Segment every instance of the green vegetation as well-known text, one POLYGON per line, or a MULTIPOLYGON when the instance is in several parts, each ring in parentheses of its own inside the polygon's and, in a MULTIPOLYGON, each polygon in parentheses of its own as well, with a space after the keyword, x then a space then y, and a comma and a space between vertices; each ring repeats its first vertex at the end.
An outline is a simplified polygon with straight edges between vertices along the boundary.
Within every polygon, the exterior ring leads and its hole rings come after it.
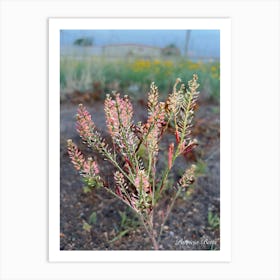
POLYGON ((207 172, 207 162, 202 160, 203 159, 198 159, 196 163, 197 168, 196 169, 195 175, 198 177, 200 177, 205 176, 205 175, 207 172))
POLYGON ((96 212, 92 212, 92 213, 89 218, 89 224, 93 225, 97 223, 97 213, 96 212))
MULTIPOLYGON (((195 175, 197 178, 206 176, 207 172, 207 162, 202 160, 203 159, 198 159, 196 162, 196 166, 195 175)), ((192 196, 197 185, 197 181, 194 182, 194 183, 190 185, 182 195, 183 199, 187 200, 191 199, 192 196)))
POLYGON ((119 214, 121 219, 120 227, 117 230, 117 234, 113 239, 108 242, 111 243, 112 243, 120 239, 124 236, 129 232, 138 228, 140 225, 139 221, 134 217, 135 218, 130 218, 124 210, 124 212, 120 211, 119 210, 119 214))
POLYGON ((83 221, 83 230, 87 232, 90 232, 91 230, 92 226, 87 223, 88 222, 83 221))
POLYGON ((93 44, 93 39, 91 38, 78 38, 80 39, 76 39, 74 42, 74 45, 85 47, 86 46, 92 46, 93 44))
POLYGON ((218 228, 220 224, 220 220, 219 216, 211 211, 209 211, 208 214, 208 223, 210 227, 214 229, 218 228))
POLYGON ((219 102, 220 90, 220 66, 219 62, 197 62, 187 61, 180 57, 176 59, 164 60, 140 60, 142 59, 128 60, 106 59, 103 57, 86 56, 81 58, 69 57, 61 57, 60 70, 60 81, 61 93, 71 93, 75 90, 82 92, 88 91, 89 92, 94 91, 93 84, 98 83, 103 91, 102 99, 104 99, 107 93, 111 93, 112 90, 120 90, 125 93, 134 97, 140 99, 149 91, 148 87, 152 81, 157 81, 157 85, 165 98, 171 92, 173 84, 171 83, 178 77, 185 79, 191 78, 194 72, 199 75, 201 84, 204 85, 201 89, 205 96, 213 101, 219 102))

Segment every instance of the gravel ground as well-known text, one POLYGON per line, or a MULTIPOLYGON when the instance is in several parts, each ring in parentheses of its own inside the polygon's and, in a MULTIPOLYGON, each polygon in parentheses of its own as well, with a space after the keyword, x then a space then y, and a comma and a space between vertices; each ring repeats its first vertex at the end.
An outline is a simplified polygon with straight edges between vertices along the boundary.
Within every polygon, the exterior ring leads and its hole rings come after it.
MULTIPOLYGON (((68 103, 61 105, 61 144, 60 153, 61 157, 60 180, 60 250, 153 250, 152 245, 147 235, 133 214, 127 207, 101 189, 88 193, 83 193, 82 184, 79 176, 71 164, 67 153, 66 140, 71 137, 82 151, 89 155, 90 152, 81 142, 75 130, 75 117, 77 105, 68 103), (91 228, 84 228, 85 223, 90 224, 91 228)), ((188 163, 203 162, 206 170, 197 180, 194 187, 181 194, 177 200, 162 234, 160 245, 160 250, 220 250, 220 233, 219 224, 209 221, 209 211, 219 218, 220 214, 220 149, 219 134, 220 130, 218 105, 201 103, 196 114, 193 133, 199 142, 199 147, 186 158, 179 158, 173 174, 177 179, 188 163)), ((97 101, 87 106, 97 126, 104 132, 105 138, 107 137, 103 109, 103 102, 97 101)), ((159 228, 162 210, 169 199, 170 193, 166 193, 156 211, 155 220, 156 228, 159 228)), ((136 120, 145 120, 146 110, 142 103, 134 104, 136 120)), ((110 172, 110 167, 98 161, 103 172, 110 172)))

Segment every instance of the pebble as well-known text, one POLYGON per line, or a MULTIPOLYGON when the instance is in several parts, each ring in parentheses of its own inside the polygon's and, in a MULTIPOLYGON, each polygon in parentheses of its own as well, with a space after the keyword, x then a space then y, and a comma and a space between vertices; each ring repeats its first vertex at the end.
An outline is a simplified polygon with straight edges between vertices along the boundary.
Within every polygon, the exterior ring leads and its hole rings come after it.
POLYGON ((169 234, 171 237, 174 237, 174 232, 172 231, 170 231, 169 234))
POLYGON ((80 213, 80 218, 85 219, 86 219, 86 217, 84 213, 82 213, 84 212, 80 213))
POLYGON ((145 237, 147 238, 144 238, 144 240, 146 243, 150 242, 150 238, 149 237, 145 237))

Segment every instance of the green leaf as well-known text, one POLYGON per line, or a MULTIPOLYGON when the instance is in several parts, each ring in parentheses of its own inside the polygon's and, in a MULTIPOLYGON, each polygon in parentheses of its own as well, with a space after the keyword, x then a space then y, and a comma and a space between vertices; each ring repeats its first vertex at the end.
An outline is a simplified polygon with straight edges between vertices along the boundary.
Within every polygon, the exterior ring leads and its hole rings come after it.
POLYGON ((220 223, 220 219, 218 215, 213 213, 210 210, 208 213, 208 223, 211 228, 215 228, 214 229, 219 227, 220 223))
POLYGON ((88 222, 83 222, 83 230, 87 231, 85 232, 90 232, 92 227, 92 226, 87 223, 88 222))
POLYGON ((86 193, 92 192, 91 191, 91 190, 88 186, 84 186, 83 188, 83 192, 86 193))
POLYGON ((124 227, 126 223, 127 217, 126 212, 123 212, 119 211, 119 213, 121 217, 121 227, 124 227))
POLYGON ((89 218, 89 223, 93 225, 94 224, 96 224, 97 220, 97 213, 96 212, 92 212, 92 213, 89 218))
POLYGON ((131 230, 133 229, 127 229, 119 233, 116 237, 109 241, 109 243, 112 243, 116 241, 125 235, 131 230))
POLYGON ((198 176, 204 176, 202 175, 206 174, 207 170, 207 162, 200 159, 196 162, 196 167, 195 174, 198 178, 198 176))

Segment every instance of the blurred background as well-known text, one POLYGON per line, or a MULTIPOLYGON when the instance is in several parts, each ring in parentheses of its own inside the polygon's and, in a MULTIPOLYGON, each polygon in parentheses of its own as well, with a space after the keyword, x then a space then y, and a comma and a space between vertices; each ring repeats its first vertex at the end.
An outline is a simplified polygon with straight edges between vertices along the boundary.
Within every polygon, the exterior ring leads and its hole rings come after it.
POLYGON ((218 30, 61 30, 61 52, 60 75, 61 101, 84 102, 103 99, 106 93, 111 93, 113 89, 137 99, 143 98, 146 94, 152 81, 157 84, 161 92, 165 96, 169 93, 177 77, 179 77, 184 81, 189 80, 195 71, 200 77, 200 83, 204 86, 200 89, 203 93, 203 97, 218 102, 219 98, 219 81, 220 35, 218 30))

